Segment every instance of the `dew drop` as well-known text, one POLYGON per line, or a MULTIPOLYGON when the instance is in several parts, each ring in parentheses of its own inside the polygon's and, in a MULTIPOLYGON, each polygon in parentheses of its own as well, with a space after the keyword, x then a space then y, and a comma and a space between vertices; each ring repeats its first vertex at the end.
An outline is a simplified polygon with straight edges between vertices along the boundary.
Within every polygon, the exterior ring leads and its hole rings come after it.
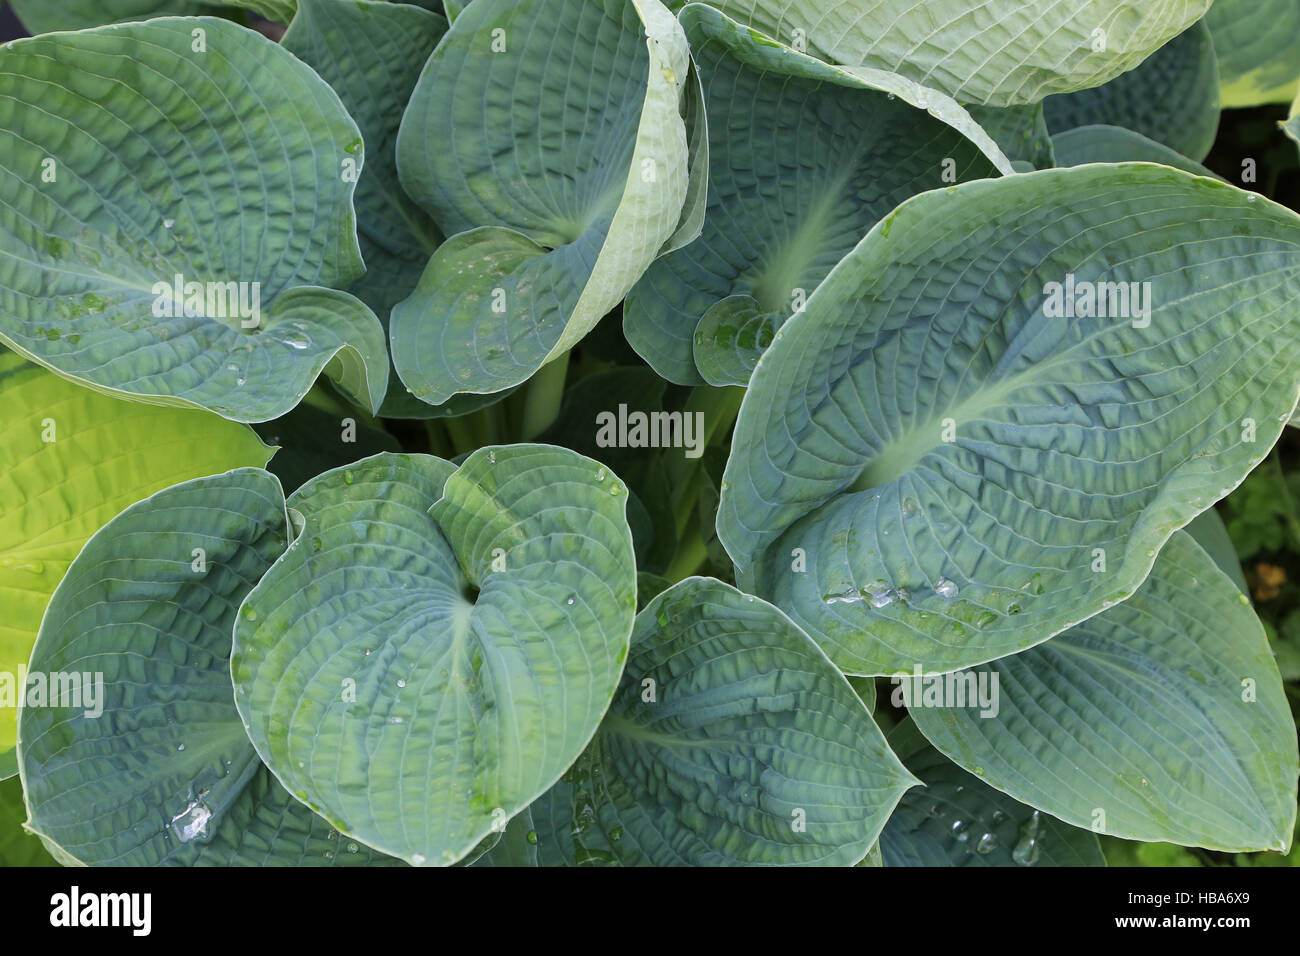
POLYGON ((954 599, 958 593, 958 585, 945 577, 941 577, 936 584, 935 590, 938 595, 949 600, 954 599))
POLYGON ((870 602, 871 607, 875 609, 880 609, 893 603, 900 597, 900 593, 890 590, 871 595, 870 602))
POLYGON ((190 804, 170 821, 171 830, 180 842, 187 843, 200 836, 206 835, 208 825, 213 815, 211 809, 201 802, 196 800, 190 804))
POLYGON ((162 220, 162 224, 163 228, 169 230, 176 224, 174 219, 167 218, 162 220))
POLYGON ((310 347, 312 343, 310 337, 302 333, 291 333, 280 339, 284 344, 294 350, 304 350, 310 347))
POLYGON ((423 854, 417 853, 413 855, 412 860, 415 865, 423 865, 427 858, 423 854))
POLYGON ((1040 847, 1039 835, 1040 821, 1040 813, 1036 809, 1030 818, 1020 827, 1018 840, 1013 850, 1012 857, 1014 862, 1023 866, 1029 866, 1037 863, 1040 847))
POLYGON ((860 603, 863 599, 862 593, 855 588, 851 588, 843 592, 824 596, 823 601, 827 605, 860 603))
POLYGON ((975 847, 976 852, 981 855, 986 855, 999 847, 999 842, 997 836, 992 833, 984 833, 980 838, 975 847))
POLYGON ((406 684, 405 680, 399 679, 397 682, 397 688, 405 688, 406 684))

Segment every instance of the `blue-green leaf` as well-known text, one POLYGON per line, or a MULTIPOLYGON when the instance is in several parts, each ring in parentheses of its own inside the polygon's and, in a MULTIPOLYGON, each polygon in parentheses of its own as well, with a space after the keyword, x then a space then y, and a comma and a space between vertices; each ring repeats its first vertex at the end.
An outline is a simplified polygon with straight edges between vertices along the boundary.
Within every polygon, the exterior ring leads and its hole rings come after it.
POLYGON ((229 664, 232 630, 239 602, 286 546, 287 526, 283 495, 275 478, 260 469, 241 469, 172 486, 126 509, 92 537, 54 593, 32 656, 31 671, 48 680, 49 698, 39 707, 30 695, 20 714, 20 767, 32 828, 61 861, 97 865, 320 865, 397 863, 349 842, 286 793, 257 759, 234 706, 229 664))
POLYGON ((854 865, 866 855, 902 793, 916 783, 890 751, 859 697, 817 647, 775 607, 711 578, 688 578, 652 600, 637 618, 628 665, 611 710, 587 753, 529 810, 539 865, 854 865))
POLYGON ((840 263, 761 360, 739 414, 718 519, 719 535, 746 582, 788 612, 847 673, 880 674, 914 666, 947 671, 1022 651, 1126 598, 1142 583, 1168 537, 1235 487, 1275 443, 1300 394, 1300 217, 1259 196, 1158 165, 1128 164, 1052 170, 972 183, 924 194, 901 206, 840 263))
POLYGON ((256 748, 290 791, 356 839, 418 865, 455 864, 556 781, 587 745, 619 682, 635 612, 636 584, 624 486, 608 469, 572 452, 539 444, 479 449, 459 468, 432 457, 383 454, 320 476, 293 493, 288 506, 301 516, 301 529, 287 552, 246 597, 236 628, 232 665, 238 706, 256 748))
POLYGON ((1180 531, 1168 542, 1145 584, 1124 603, 1035 648, 955 677, 997 682, 997 714, 990 716, 966 706, 913 707, 916 725, 937 748, 999 790, 1074 825, 1130 839, 1198 845, 1222 851, 1287 850, 1297 813, 1297 747, 1295 727, 1270 646, 1248 600, 1189 535, 1180 531))
POLYGON ((157 404, 206 407, 237 421, 267 421, 293 408, 324 368, 358 403, 374 408, 386 389, 387 364, 382 326, 360 300, 332 289, 362 274, 351 198, 362 159, 362 136, 335 94, 310 68, 263 36, 222 19, 167 18, 13 41, 0 50, 0 63, 10 91, 0 107, 0 340, 37 362, 92 388, 157 404))

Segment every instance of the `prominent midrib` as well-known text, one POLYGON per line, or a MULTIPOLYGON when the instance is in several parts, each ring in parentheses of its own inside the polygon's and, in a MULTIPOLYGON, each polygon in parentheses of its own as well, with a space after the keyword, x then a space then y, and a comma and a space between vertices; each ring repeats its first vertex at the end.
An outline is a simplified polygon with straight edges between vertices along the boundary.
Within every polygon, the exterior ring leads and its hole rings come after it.
POLYGON ((820 198, 807 210, 802 221, 791 236, 784 242, 780 251, 766 266, 754 285, 753 296, 765 312, 790 313, 794 290, 811 263, 820 251, 830 223, 841 211, 846 200, 844 194, 856 171, 860 156, 856 154, 845 161, 845 170, 829 183, 820 198))
POLYGON ((955 435, 960 438, 962 426, 985 415, 991 410, 1004 404, 1010 395, 1026 384, 1026 380, 1041 369, 1032 369, 976 391, 961 403, 951 406, 922 423, 916 425, 884 446, 869 460, 846 490, 852 492, 866 491, 889 484, 911 471, 917 463, 933 450, 946 444, 941 437, 948 422, 955 426, 955 435))

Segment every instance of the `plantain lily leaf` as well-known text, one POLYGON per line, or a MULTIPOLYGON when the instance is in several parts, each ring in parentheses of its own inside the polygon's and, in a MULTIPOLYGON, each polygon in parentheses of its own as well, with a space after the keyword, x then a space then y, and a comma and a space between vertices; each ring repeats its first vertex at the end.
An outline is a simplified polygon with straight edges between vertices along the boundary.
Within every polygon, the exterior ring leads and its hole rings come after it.
POLYGON ((1293 0, 1217 0, 1205 18, 1212 34, 1221 72, 1221 101, 1224 108, 1245 107, 1288 102, 1296 95, 1300 69, 1300 5, 1293 0))
POLYGON ((1147 162, 1165 165, 1197 175, 1221 180, 1217 174, 1166 146, 1129 129, 1105 125, 1079 127, 1054 135, 1052 140, 1057 163, 1061 168, 1096 163, 1147 162))
POLYGON ((970 106, 969 114, 994 140, 1007 157, 1014 163, 1023 163, 1034 169, 1053 168, 1056 164, 1051 137, 1044 118, 1042 103, 1005 107, 970 106))
POLYGON ((1047 125, 1055 132, 1091 125, 1111 125, 1134 130, 1196 161, 1204 159, 1215 141, 1219 120, 1219 73, 1213 42, 1204 20, 1199 22, 1151 55, 1135 69, 1099 87, 1046 98, 1043 105, 1047 125))
POLYGON ((459 468, 433 457, 384 454, 318 477, 290 496, 289 507, 302 515, 302 533, 246 598, 235 631, 232 665, 237 701, 255 747, 290 791, 356 839, 417 865, 455 863, 553 784, 588 744, 618 684, 635 615, 636 575, 622 483, 603 466, 567 450, 539 444, 479 449, 459 468))
POLYGON ((881 834, 880 845, 885 867, 946 866, 991 867, 1036 866, 1106 866, 1096 834, 1064 823, 1012 799, 961 768, 931 746, 909 718, 891 730, 886 740, 905 765, 924 782, 925 787, 907 792, 881 834))
MULTIPOLYGON (((173 483, 243 465, 265 465, 272 451, 249 429, 200 410, 167 409, 116 400, 76 386, 0 348, 0 402, 6 410, 6 428, 0 435, 0 460, 5 461, 0 528, 0 675, 18 675, 27 664, 49 597, 84 543, 101 525, 126 506, 173 483)), ((6 687, 0 676, 0 779, 16 773, 16 705, 22 696, 18 686, 6 687)))
MULTIPOLYGON (((412 293, 431 254, 444 238, 432 221, 402 190, 396 168, 396 137, 405 108, 427 59, 448 27, 444 17, 408 4, 357 0, 300 0, 300 10, 282 39, 282 45, 312 67, 332 86, 359 127, 366 145, 367 162, 357 185, 358 236, 367 272, 348 287, 387 325, 391 308, 412 293)), ((393 371, 381 415, 422 417, 429 407, 408 394, 393 371)))
POLYGON ((714 579, 686 578, 653 600, 637 617, 629 663, 610 712, 584 756, 530 810, 539 865, 855 865, 866 855, 902 793, 917 782, 900 764, 854 691, 813 643, 776 608, 714 579))
POLYGON ((717 526, 744 586, 780 605, 847 673, 885 674, 917 665, 942 672, 1022 651, 1128 597, 1142 583, 1168 536, 1237 486, 1275 442, 1297 403, 1300 217, 1260 197, 1159 165, 1126 164, 1049 170, 926 193, 902 205, 840 263, 760 361, 738 417, 717 526))
POLYGON ((36 707, 30 694, 20 713, 20 767, 33 829, 62 862, 95 865, 318 865, 397 862, 348 842, 285 792, 256 757, 235 710, 229 667, 231 634, 239 601, 287 546, 285 502, 277 479, 259 469, 245 468, 172 486, 126 509, 95 534, 75 560, 53 596, 32 655, 31 671, 48 679, 48 699, 36 707))
POLYGON ((997 146, 954 101, 900 76, 871 70, 833 67, 760 36, 709 7, 691 3, 680 16, 703 82, 707 113, 715 119, 709 132, 710 189, 701 238, 655 262, 630 294, 624 308, 624 330, 630 343, 662 376, 683 384, 743 385, 776 330, 874 223, 905 199, 922 190, 957 181, 1013 172, 997 146))
POLYGON ((911 710, 919 728, 937 748, 999 789, 1066 822, 1130 839, 1178 843, 1224 850, 1287 850, 1297 814, 1297 745, 1294 725, 1278 670, 1262 627, 1247 599, 1189 535, 1180 531, 1166 545, 1146 582, 1128 601, 1037 647, 972 672, 978 682, 997 680, 999 707, 995 717, 983 717, 973 708, 921 706, 911 710))
POLYGON ((324 286, 343 285, 361 273, 351 196, 361 156, 361 135, 332 90, 304 64, 256 32, 213 18, 167 18, 14 41, 0 50, 10 94, 0 105, 0 247, 0 339, 28 357, 96 390, 165 405, 206 407, 236 421, 266 421, 292 409, 324 368, 358 403, 374 408, 387 387, 383 327, 357 298, 324 286))
POLYGON ((944 92, 965 103, 1001 106, 1036 103, 1048 95, 1097 86, 1132 68, 1204 15, 1211 0, 1080 0, 1057 12, 1018 0, 915 0, 904 8, 883 0, 714 0, 710 5, 771 36, 831 62, 866 66, 897 73, 944 92))
POLYGON ((417 398, 438 405, 457 393, 488 394, 516 385, 571 348, 619 302, 659 253, 690 239, 704 191, 697 181, 705 166, 689 145, 704 138, 687 43, 679 25, 659 0, 608 0, 580 5, 563 0, 477 0, 465 8, 430 59, 415 89, 398 138, 398 167, 404 187, 451 238, 434 253, 414 293, 392 311, 390 337, 398 374, 417 398), (525 105, 514 85, 522 74, 537 86, 525 105))

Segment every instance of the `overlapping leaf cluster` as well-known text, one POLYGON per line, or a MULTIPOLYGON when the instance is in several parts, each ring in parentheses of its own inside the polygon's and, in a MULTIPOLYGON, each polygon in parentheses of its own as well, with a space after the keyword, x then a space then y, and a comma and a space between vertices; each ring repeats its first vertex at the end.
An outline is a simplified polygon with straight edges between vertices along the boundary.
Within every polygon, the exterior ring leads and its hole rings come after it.
POLYGON ((6 487, 0 519, 0 673, 102 675, 98 707, 48 699, 0 709, 0 776, 19 775, 26 826, 58 862, 114 865, 1101 865, 1097 834, 1231 851, 1287 850, 1296 818, 1297 743, 1282 678, 1213 508, 1267 456, 1300 402, 1300 215, 1204 169, 1223 108, 1292 99, 1296 5, 1200 0, 1087 0, 1060 14, 1031 4, 801 0, 488 0, 412 4, 365 0, 12 0, 32 35, 0 50, 0 371, 6 487), (689 429, 610 447, 597 426, 630 408, 689 429), (934 686, 994 688, 991 701, 929 700, 934 686), (1047 299, 1065 285, 1103 291, 1055 310, 1047 299))

